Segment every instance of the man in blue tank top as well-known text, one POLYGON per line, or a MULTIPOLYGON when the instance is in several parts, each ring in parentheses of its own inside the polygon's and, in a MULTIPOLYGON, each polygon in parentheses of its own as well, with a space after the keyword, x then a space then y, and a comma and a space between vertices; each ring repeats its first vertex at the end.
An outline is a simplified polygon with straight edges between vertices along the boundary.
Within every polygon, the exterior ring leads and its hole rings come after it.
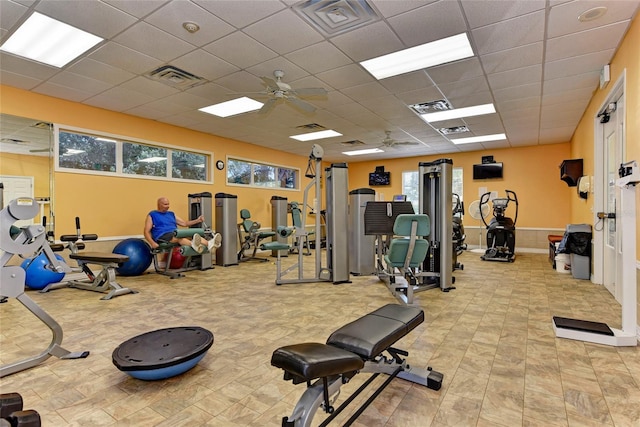
POLYGON ((162 197, 157 200, 157 209, 149 213, 146 219, 144 229, 144 237, 153 250, 163 243, 178 243, 181 245, 189 245, 198 252, 202 253, 206 247, 210 252, 221 245, 221 237, 219 233, 215 233, 211 240, 207 240, 198 234, 194 234, 192 239, 186 238, 177 238, 175 234, 178 226, 187 227, 204 222, 204 219, 202 215, 195 219, 186 221, 179 217, 169 210, 170 202, 166 197, 162 197))

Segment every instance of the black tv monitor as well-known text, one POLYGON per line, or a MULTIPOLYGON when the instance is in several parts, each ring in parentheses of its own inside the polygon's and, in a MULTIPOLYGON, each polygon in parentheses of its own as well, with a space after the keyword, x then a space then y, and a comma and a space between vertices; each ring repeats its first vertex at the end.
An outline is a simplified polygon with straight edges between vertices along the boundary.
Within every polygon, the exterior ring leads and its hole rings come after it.
POLYGON ((496 163, 474 164, 473 167, 473 180, 492 179, 503 178, 503 162, 494 162, 496 163))
POLYGON ((369 174, 369 186, 373 186, 390 185, 390 172, 373 172, 369 174))

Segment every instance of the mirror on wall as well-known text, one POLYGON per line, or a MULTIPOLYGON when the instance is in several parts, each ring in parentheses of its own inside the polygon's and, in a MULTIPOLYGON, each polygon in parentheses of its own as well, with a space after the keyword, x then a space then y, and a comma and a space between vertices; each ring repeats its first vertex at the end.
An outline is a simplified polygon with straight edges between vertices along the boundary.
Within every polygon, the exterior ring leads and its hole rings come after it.
POLYGON ((3 185, 2 196, 2 208, 12 200, 18 197, 24 196, 36 198, 40 206, 40 216, 30 221, 17 222, 18 226, 42 222, 45 216, 48 231, 53 231, 54 221, 53 196, 53 127, 51 123, 40 120, 4 114, 0 114, 0 181, 3 185))

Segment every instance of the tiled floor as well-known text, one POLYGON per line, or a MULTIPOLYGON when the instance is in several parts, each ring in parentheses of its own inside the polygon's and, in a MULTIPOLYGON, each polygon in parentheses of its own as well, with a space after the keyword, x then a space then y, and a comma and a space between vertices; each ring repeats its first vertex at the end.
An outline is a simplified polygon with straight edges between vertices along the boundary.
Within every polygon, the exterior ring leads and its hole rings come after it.
MULTIPOLYGON (((40 412, 44 426, 280 426, 282 416, 289 415, 305 386, 283 381, 281 371, 269 365, 272 351, 280 346, 307 341, 324 342, 333 330, 395 299, 375 277, 354 277, 352 284, 321 283, 275 286, 275 264, 247 262, 238 266, 186 273, 187 277, 175 280, 153 274, 120 278, 122 284, 141 291, 102 302, 100 294, 76 289, 61 289, 45 294, 28 291, 29 295, 61 324, 65 334, 63 346, 72 351, 91 350, 89 358, 77 360, 50 359, 34 368, 0 379, 1 392, 20 392, 27 406, 40 412), (162 327, 200 325, 216 335, 213 347, 196 367, 181 376, 149 383, 131 378, 113 367, 111 355, 115 347, 132 336, 162 327)), ((434 391, 396 379, 354 423, 359 426, 640 426, 640 349, 610 347, 554 338, 551 315, 563 315, 606 322, 615 327, 620 325, 620 308, 604 288, 554 272, 545 255, 521 254, 513 264, 483 262, 472 252, 461 256, 466 269, 455 272, 457 289, 447 294, 434 289, 416 294, 417 304, 425 310, 425 321, 397 345, 410 352, 409 363, 422 368, 431 366, 445 375, 441 391, 434 391)), ((0 306, 2 364, 34 355, 45 349, 51 338, 48 330, 14 299, 0 306)), ((342 389, 341 401, 369 375, 361 373, 342 389)), ((339 426, 353 410, 341 414, 334 424, 339 426)), ((309 274, 314 257, 305 257, 309 274)), ((285 267, 296 260, 291 257, 284 259, 285 267)), ((356 400, 361 403, 368 396, 366 392, 356 400)), ((315 426, 325 417, 317 413, 315 426)))

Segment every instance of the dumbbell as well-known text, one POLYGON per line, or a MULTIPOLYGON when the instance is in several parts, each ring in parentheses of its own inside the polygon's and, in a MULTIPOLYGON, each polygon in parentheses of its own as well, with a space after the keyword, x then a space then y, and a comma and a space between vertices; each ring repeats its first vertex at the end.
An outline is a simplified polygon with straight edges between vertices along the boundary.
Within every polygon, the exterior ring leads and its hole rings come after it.
POLYGON ((33 410, 23 410, 23 401, 21 395, 17 393, 6 393, 4 394, 0 394, 0 427, 41 427, 41 420, 37 411, 33 410))

